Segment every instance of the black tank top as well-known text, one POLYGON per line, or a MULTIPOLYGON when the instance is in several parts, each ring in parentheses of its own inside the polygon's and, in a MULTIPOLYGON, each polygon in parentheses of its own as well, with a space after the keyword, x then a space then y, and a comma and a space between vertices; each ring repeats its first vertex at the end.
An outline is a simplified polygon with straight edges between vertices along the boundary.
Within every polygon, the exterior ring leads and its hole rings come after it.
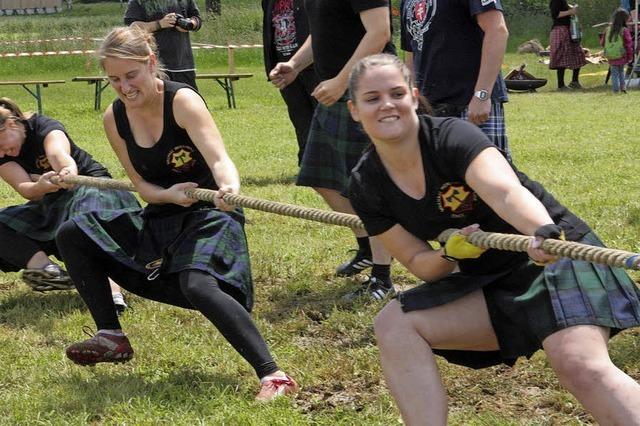
MULTIPOLYGON (((197 182, 199 188, 218 189, 217 185, 211 171, 204 158, 192 141, 186 131, 177 124, 173 112, 173 100, 177 91, 183 88, 192 89, 186 84, 169 81, 164 81, 163 131, 161 137, 154 146, 147 148, 139 146, 135 141, 126 112, 126 108, 123 102, 119 99, 112 103, 115 121, 119 135, 126 143, 127 150, 131 163, 138 174, 147 182, 166 188, 178 183, 187 182, 197 182)), ((186 208, 173 204, 147 206, 146 212, 168 213, 182 211, 186 208)), ((190 209, 201 207, 202 203, 193 204, 190 209)))

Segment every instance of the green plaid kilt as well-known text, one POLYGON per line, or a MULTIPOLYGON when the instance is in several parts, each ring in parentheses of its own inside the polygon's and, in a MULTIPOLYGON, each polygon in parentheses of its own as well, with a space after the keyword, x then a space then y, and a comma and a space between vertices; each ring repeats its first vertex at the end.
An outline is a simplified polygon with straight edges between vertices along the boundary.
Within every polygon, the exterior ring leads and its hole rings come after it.
MULTIPOLYGON (((445 357, 448 361, 474 368, 480 368, 501 363, 512 365, 519 356, 529 357, 542 346, 542 341, 555 332, 574 325, 595 325, 609 328, 612 336, 624 329, 640 325, 640 291, 623 269, 563 258, 543 268, 531 263, 525 255, 520 262, 508 270, 485 275, 475 275, 460 273, 452 274, 435 283, 427 283, 402 293, 397 297, 404 312, 431 308, 457 299, 478 289, 482 289, 486 300, 492 324, 500 345, 500 351, 488 352, 445 350, 435 350, 434 352, 445 357)), ((604 246, 594 233, 589 233, 579 242, 595 246, 604 246)))
POLYGON ((47 194, 42 199, 35 201, 30 201, 22 205, 7 207, 0 211, 0 222, 21 234, 34 240, 42 242, 53 242, 59 226, 70 218, 82 213, 94 211, 117 210, 131 208, 139 208, 139 204, 134 196, 130 192, 113 190, 103 190, 92 187, 79 185, 70 190, 60 190, 56 192, 47 194))
POLYGON ((345 194, 347 188, 349 176, 366 148, 370 145, 370 141, 359 124, 352 119, 347 106, 347 100, 345 96, 329 107, 318 104, 314 113, 296 185, 303 186, 333 189, 345 194))
POLYGON ((147 276, 150 285, 164 285, 168 282, 175 282, 174 274, 186 270, 194 269, 208 273, 222 283, 227 284, 237 290, 233 295, 250 311, 253 304, 253 288, 247 242, 244 230, 244 217, 241 210, 226 212, 207 207, 166 215, 145 215, 143 210, 115 212, 94 212, 78 216, 73 219, 80 229, 105 252, 119 262, 147 276))

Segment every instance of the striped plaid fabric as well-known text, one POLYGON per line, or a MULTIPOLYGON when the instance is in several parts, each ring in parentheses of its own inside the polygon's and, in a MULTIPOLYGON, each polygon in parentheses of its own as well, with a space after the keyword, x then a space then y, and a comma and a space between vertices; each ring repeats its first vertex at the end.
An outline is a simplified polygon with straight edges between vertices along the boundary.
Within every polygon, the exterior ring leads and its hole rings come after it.
POLYGON ((247 242, 243 227, 244 217, 241 211, 224 212, 208 207, 165 216, 143 217, 141 211, 105 212, 94 212, 74 217, 74 222, 104 251, 113 258, 123 264, 146 275, 152 286, 157 276, 172 274, 191 269, 207 272, 218 280, 234 287, 244 295, 244 305, 250 311, 253 304, 253 288, 247 242))
POLYGON ((580 43, 571 42, 569 26, 555 26, 550 33, 550 60, 549 69, 555 69, 562 68, 575 69, 580 68, 587 64, 584 53, 580 43))
POLYGON ((353 121, 348 110, 346 99, 342 99, 329 107, 319 104, 315 110, 296 185, 333 189, 345 194, 351 171, 370 142, 358 123, 353 121))
MULTIPOLYGON (((504 114, 504 107, 502 102, 492 102, 490 116, 486 122, 478 126, 489 138, 493 144, 506 154, 510 160, 511 157, 506 130, 504 114)), ((467 120, 468 118, 468 108, 464 108, 466 109, 461 113, 460 118, 467 120)))
POLYGON ((54 241, 56 233, 60 225, 68 219, 78 214, 93 211, 100 211, 117 210, 131 208, 140 208, 136 199, 130 192, 111 190, 102 190, 86 186, 77 186, 70 190, 62 190, 45 195, 41 200, 28 202, 22 205, 8 207, 0 210, 0 222, 8 226, 14 230, 34 240, 43 242, 54 241))
MULTIPOLYGON (((624 270, 565 258, 543 268, 534 265, 523 255, 522 261, 509 270, 481 276, 453 274, 437 282, 425 284, 400 294, 398 298, 404 312, 429 308, 447 303, 482 288, 485 296, 492 323, 500 344, 500 351, 493 353, 479 353, 472 351, 454 351, 440 350, 436 352, 452 362, 476 368, 503 363, 511 364, 520 356, 528 357, 541 348, 541 341, 554 332, 574 325, 595 325, 610 328, 612 336, 624 329, 640 325, 640 291, 624 270)), ((604 246, 595 234, 589 233, 579 242, 596 246, 604 246)))

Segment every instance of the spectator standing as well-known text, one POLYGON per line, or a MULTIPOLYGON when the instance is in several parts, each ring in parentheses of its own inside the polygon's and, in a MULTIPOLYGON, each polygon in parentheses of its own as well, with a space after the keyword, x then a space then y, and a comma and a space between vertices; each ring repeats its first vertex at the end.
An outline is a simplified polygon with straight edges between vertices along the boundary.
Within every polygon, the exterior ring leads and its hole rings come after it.
MULTIPOLYGON (((262 0, 263 18, 263 47, 265 70, 268 75, 278 62, 286 62, 296 53, 309 35, 308 20, 304 5, 303 0, 262 0)), ((286 103, 290 120, 294 127, 298 146, 298 165, 300 165, 308 136, 310 123, 317 103, 316 99, 311 95, 319 80, 313 66, 310 65, 299 73, 296 79, 289 85, 280 90, 281 95, 286 103)))
POLYGON ((199 10, 194 0, 130 0, 124 17, 124 25, 135 25, 154 35, 158 49, 158 54, 165 73, 170 80, 185 83, 197 90, 195 78, 195 64, 192 51, 189 32, 200 30, 202 23, 199 10))
POLYGON ((438 2, 431 0, 401 0, 401 48, 406 51, 405 62, 414 73, 418 90, 430 102, 435 116, 448 116, 466 119, 479 126, 495 145, 510 156, 504 116, 504 103, 508 101, 506 88, 500 72, 508 37, 508 32, 504 19, 500 0, 485 1, 481 0, 461 0, 438 2))
MULTIPOLYGON (((391 41, 390 6, 388 0, 306 0, 305 4, 310 26, 310 35, 298 52, 286 62, 278 63, 269 75, 275 86, 281 89, 291 84, 302 70, 313 63, 321 81, 312 93, 319 103, 315 110, 297 184, 314 188, 334 211, 355 214, 346 194, 348 179, 353 168, 369 143, 369 139, 352 119, 348 111, 346 90, 350 71, 358 60, 372 54, 394 50, 391 41)), ((365 295, 378 300, 394 292, 390 276, 390 258, 381 244, 374 239, 370 240, 364 230, 354 230, 358 243, 358 249, 354 257, 337 268, 337 276, 352 276, 372 266, 371 277, 349 298, 365 295)))
POLYGON ((625 83, 624 66, 633 60, 633 45, 631 32, 626 26, 628 20, 630 15, 624 8, 618 8, 612 15, 610 24, 601 40, 601 44, 605 47, 605 56, 608 58, 611 75, 612 89, 613 93, 627 93, 625 83))
POLYGON ((580 43, 571 40, 570 31, 570 17, 578 14, 578 5, 570 6, 566 0, 550 0, 549 6, 553 24, 550 36, 550 61, 549 68, 557 71, 557 82, 559 91, 565 91, 570 89, 582 89, 579 79, 580 68, 587 64, 585 54, 580 43), (572 70, 572 79, 568 86, 565 86, 564 77, 566 68, 572 70))

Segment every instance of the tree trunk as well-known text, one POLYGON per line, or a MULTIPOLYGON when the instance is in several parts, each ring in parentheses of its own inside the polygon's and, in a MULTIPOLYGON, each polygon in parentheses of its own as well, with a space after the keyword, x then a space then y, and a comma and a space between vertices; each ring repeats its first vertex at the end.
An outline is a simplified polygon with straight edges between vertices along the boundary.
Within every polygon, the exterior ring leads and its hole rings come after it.
POLYGON ((206 8, 207 13, 212 13, 217 15, 221 15, 221 0, 206 0, 205 2, 206 8))

